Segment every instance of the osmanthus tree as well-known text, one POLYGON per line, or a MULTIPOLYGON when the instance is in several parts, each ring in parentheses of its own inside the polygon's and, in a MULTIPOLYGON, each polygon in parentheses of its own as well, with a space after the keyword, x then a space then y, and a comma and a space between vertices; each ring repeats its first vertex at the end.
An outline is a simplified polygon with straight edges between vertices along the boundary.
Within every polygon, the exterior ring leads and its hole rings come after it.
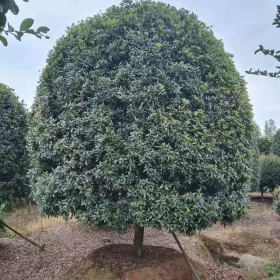
POLYGON ((197 19, 196 15, 160 2, 143 1, 139 2, 125 1, 119 6, 112 6, 107 11, 73 25, 50 52, 40 79, 33 108, 29 139, 31 162, 30 178, 34 197, 44 215, 69 217, 71 213, 78 219, 94 225, 105 226, 121 232, 135 225, 134 252, 138 257, 142 255, 144 227, 165 228, 171 232, 179 231, 188 234, 206 228, 219 221, 225 224, 235 221, 245 212, 251 175, 250 165, 253 152, 253 132, 252 110, 248 97, 244 80, 235 68, 231 55, 225 52, 222 42, 215 38, 211 29, 197 19))
MULTIPOLYGON (((255 55, 256 54, 259 52, 263 53, 265 55, 269 55, 276 59, 277 62, 280 62, 280 50, 276 51, 272 49, 266 49, 262 46, 264 45, 259 45, 259 49, 255 51, 255 55)), ((248 71, 244 71, 248 74, 259 75, 271 77, 278 78, 280 77, 280 70, 276 72, 269 72, 266 70, 259 70, 254 71, 251 69, 248 71)), ((278 4, 277 7, 277 13, 272 25, 276 25, 276 29, 280 27, 280 7, 278 4)), ((279 69, 280 69, 280 66, 275 67, 279 69)))
MULTIPOLYGON (((39 38, 46 37, 44 38, 49 39, 49 36, 45 35, 49 32, 49 28, 45 26, 41 26, 36 29, 37 30, 32 29, 32 27, 34 23, 34 19, 30 18, 27 18, 22 21, 20 25, 19 30, 15 29, 7 20, 7 16, 6 15, 9 11, 15 15, 19 14, 19 8, 16 3, 15 0, 0 0, 0 40, 4 46, 8 46, 8 42, 4 34, 7 35, 12 34, 17 40, 21 41, 22 36, 25 34, 30 34, 34 35, 39 38)), ((29 2, 29 0, 22 0, 25 2, 29 2)))
POLYGON ((25 199, 29 196, 30 192, 27 182, 27 174, 28 164, 26 140, 27 132, 27 112, 24 104, 18 99, 13 90, 0 82, 0 211, 5 203, 9 203, 18 200, 25 199))

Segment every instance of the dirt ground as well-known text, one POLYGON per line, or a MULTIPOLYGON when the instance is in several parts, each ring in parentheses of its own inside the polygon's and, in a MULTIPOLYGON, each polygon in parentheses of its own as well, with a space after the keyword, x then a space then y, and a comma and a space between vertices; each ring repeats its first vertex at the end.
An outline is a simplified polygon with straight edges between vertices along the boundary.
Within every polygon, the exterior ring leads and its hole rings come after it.
MULTIPOLYGON (((32 206, 20 209, 8 214, 6 218, 6 223, 40 244, 45 244, 45 251, 41 252, 35 247, 8 231, 5 237, 0 239, 0 280, 48 280, 52 279, 59 280, 109 280, 124 279, 139 280, 150 279, 158 280, 165 279, 174 280, 193 279, 189 270, 171 234, 165 231, 159 231, 148 228, 145 229, 144 248, 145 255, 143 259, 135 259, 131 254, 131 245, 133 238, 133 229, 120 236, 112 231, 105 231, 92 227, 81 225, 74 221, 66 223, 60 219, 39 219, 36 207, 32 206), (109 243, 103 240, 110 239, 109 243)), ((238 266, 236 262, 242 254, 246 253, 266 258, 274 262, 280 261, 280 236, 280 218, 273 211, 270 203, 262 202, 251 202, 247 216, 240 221, 227 228, 217 225, 193 236, 177 235, 183 246, 193 261, 195 267, 206 279, 213 280, 231 279, 262 280, 268 279, 263 269, 248 269, 238 266)))

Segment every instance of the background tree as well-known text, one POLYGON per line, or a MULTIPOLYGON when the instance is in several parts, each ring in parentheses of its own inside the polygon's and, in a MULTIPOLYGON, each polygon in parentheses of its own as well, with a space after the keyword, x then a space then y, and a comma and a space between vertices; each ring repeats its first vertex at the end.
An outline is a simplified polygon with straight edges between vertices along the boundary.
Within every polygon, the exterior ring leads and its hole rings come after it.
POLYGON ((277 130, 276 134, 273 136, 271 148, 271 153, 276 154, 274 155, 280 156, 280 129, 278 130, 277 130))
POLYGON ((271 120, 265 121, 264 132, 264 137, 272 138, 275 134, 277 130, 277 128, 274 120, 273 119, 269 119, 271 120))
MULTIPOLYGON (((259 52, 261 52, 265 55, 269 55, 276 59, 279 63, 280 59, 280 50, 276 51, 272 49, 266 49, 261 45, 259 45, 259 49, 255 51, 255 54, 259 52)), ((280 71, 274 72, 269 72, 266 70, 261 71, 261 70, 258 69, 257 71, 252 71, 252 69, 248 70, 250 71, 244 71, 248 74, 260 75, 265 76, 273 77, 278 78, 280 77, 280 71)), ((276 17, 274 20, 273 25, 276 25, 276 29, 280 27, 280 7, 278 4, 277 6, 277 12, 276 17)), ((280 69, 280 66, 275 67, 279 69, 280 69)))
MULTIPOLYGON (((3 36, 3 34, 7 35, 12 34, 17 40, 21 41, 22 36, 25 34, 30 34, 34 35, 39 38, 45 37, 46 39, 50 38, 46 35, 48 33, 49 29, 49 28, 45 26, 41 26, 36 29, 36 31, 32 28, 34 21, 32 18, 28 18, 23 20, 19 28, 19 30, 16 30, 11 24, 7 22, 7 17, 6 15, 8 11, 10 11, 15 15, 19 14, 19 9, 15 1, 16 0, 0 0, 0 41, 4 44, 2 45, 7 46, 8 44, 7 38, 3 36)), ((24 2, 28 2, 28 0, 23 0, 24 2)))
POLYGON ((29 141, 31 160, 30 178, 34 196, 42 214, 69 217, 70 212, 79 220, 101 226, 106 226, 121 232, 135 224, 134 253, 138 256, 142 255, 144 227, 166 228, 171 232, 177 231, 189 234, 212 225, 216 221, 229 224, 242 216, 245 212, 250 181, 250 168, 253 140, 252 110, 246 90, 245 82, 234 66, 231 55, 225 52, 222 42, 214 37, 212 30, 183 8, 179 10, 164 3, 124 1, 121 5, 109 8, 105 13, 97 15, 69 28, 50 53, 37 90, 34 106, 29 141))
POLYGON ((258 139, 258 145, 260 153, 260 154, 267 155, 269 154, 271 150, 272 140, 273 139, 263 136, 262 137, 258 139))
POLYGON ((268 155, 270 156, 265 156, 261 157, 261 173, 260 190, 263 196, 263 194, 267 187, 272 194, 274 190, 279 184, 280 186, 280 159, 278 156, 274 155, 268 155))
POLYGON ((24 104, 20 102, 12 89, 5 85, 0 83, 0 206, 12 202, 28 198, 29 192, 29 188, 27 182, 27 170, 28 166, 26 140, 27 130, 27 124, 26 109, 24 104))
POLYGON ((265 121, 264 132, 264 134, 258 138, 258 143, 260 154, 268 155, 271 151, 271 146, 273 141, 273 137, 275 134, 277 130, 277 128, 274 120, 270 119, 271 120, 265 121))
POLYGON ((258 124, 254 122, 255 132, 257 139, 260 139, 262 136, 262 132, 258 124))
POLYGON ((259 191, 260 183, 260 153, 258 143, 259 145, 260 129, 257 124, 254 124, 254 132, 253 137, 254 135, 253 142, 253 148, 254 146, 252 161, 251 166, 252 170, 251 183, 251 191, 256 192, 254 191, 259 191))

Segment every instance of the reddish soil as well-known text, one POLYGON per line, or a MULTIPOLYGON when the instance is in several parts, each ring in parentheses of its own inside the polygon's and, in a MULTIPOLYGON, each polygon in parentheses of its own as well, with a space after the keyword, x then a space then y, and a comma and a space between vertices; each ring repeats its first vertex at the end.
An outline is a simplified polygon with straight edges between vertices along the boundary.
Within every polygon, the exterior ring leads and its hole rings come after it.
MULTIPOLYGON (((185 260, 179 252, 174 249, 156 246, 144 246, 144 258, 135 258, 131 256, 132 249, 132 245, 127 244, 117 245, 113 244, 101 248, 95 251, 75 268, 72 274, 69 274, 67 279, 76 280, 85 280, 92 279, 92 275, 94 275, 94 271, 102 269, 111 272, 110 279, 142 280, 161 280, 165 279, 174 280, 178 280, 182 279, 189 280, 194 280, 194 278, 191 271, 187 265, 185 260)), ((201 280, 208 279, 206 278, 207 274, 204 268, 193 261, 194 268, 199 271, 201 280)))

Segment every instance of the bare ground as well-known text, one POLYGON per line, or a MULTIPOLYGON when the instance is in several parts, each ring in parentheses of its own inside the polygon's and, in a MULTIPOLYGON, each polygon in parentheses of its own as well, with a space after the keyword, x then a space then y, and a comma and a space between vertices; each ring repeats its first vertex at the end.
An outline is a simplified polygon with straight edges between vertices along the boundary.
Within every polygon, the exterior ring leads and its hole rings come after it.
MULTIPOLYGON (((88 280, 143 279, 191 279, 188 271, 183 271, 186 267, 185 263, 172 236, 167 232, 145 228, 145 257, 139 260, 132 257, 130 253, 133 236, 132 229, 121 236, 111 231, 98 230, 96 228, 80 225, 75 220, 66 224, 60 219, 43 219, 42 225, 35 206, 31 208, 26 208, 10 213, 5 221, 33 240, 41 244, 45 244, 45 251, 41 252, 35 247, 8 232, 6 236, 0 240, 0 280, 48 280, 52 279, 67 280, 88 280), (103 241, 104 238, 110 239, 109 243, 103 241)), ((247 217, 225 229, 218 224, 194 236, 178 235, 179 239, 196 266, 209 280, 236 279, 242 275, 247 280, 263 280, 268 279, 262 269, 248 269, 235 267, 223 262, 222 258, 214 259, 218 255, 234 255, 238 259, 243 253, 247 253, 266 258, 272 261, 280 261, 280 247, 274 243, 280 239, 280 219, 272 210, 271 205, 264 203, 252 202, 247 217)))

